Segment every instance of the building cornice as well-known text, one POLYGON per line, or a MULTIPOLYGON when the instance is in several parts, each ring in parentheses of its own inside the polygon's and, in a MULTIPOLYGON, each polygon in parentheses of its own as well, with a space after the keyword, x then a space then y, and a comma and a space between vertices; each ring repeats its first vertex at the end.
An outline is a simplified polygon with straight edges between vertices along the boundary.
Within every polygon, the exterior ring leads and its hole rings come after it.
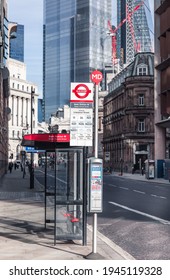
POLYGON ((170 63, 170 57, 168 58, 167 59, 163 61, 155 67, 157 70, 162 71, 169 67, 170 63))
POLYGON ((169 6, 170 8, 170 1, 168 0, 164 0, 160 6, 159 5, 158 9, 155 10, 155 13, 159 15, 163 14, 166 10, 169 6))

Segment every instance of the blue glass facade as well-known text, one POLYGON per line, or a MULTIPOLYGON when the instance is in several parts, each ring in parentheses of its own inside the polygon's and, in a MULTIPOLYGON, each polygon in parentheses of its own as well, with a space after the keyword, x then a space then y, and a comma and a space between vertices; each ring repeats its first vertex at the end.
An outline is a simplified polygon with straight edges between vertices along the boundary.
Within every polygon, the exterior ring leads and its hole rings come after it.
POLYGON ((43 107, 42 104, 42 99, 38 99, 38 121, 40 124, 43 120, 42 107, 43 107))
POLYGON ((117 55, 120 59, 123 51, 123 62, 129 64, 134 58, 135 52, 135 48, 133 48, 134 44, 132 33, 132 27, 134 31, 134 36, 135 42, 139 47, 140 51, 145 52, 153 52, 153 44, 154 40, 153 31, 153 22, 149 2, 148 0, 142 2, 139 0, 118 0, 117 3, 117 26, 123 19, 127 19, 127 15, 126 10, 128 6, 129 13, 133 12, 134 8, 139 5, 141 5, 139 9, 136 10, 133 14, 131 24, 129 24, 128 20, 123 24, 121 28, 118 29, 117 34, 117 55))
POLYGON ((46 121, 50 118, 51 114, 56 112, 57 108, 69 103, 70 91, 70 82, 89 82, 90 73, 95 69, 103 70, 105 64, 111 62, 111 40, 106 39, 108 28, 107 24, 111 17, 111 0, 56 0, 44 0, 44 52, 43 57, 44 61, 43 66, 43 97, 45 106, 44 111, 46 121))
POLYGON ((14 38, 10 39, 10 46, 9 51, 10 49, 9 57, 16 60, 23 62, 24 62, 24 26, 19 24, 17 24, 16 31, 16 38, 14 38))
MULTIPOLYGON (((134 21, 135 33, 136 41, 139 42, 140 46, 141 52, 153 52, 154 32, 153 22, 152 18, 152 14, 150 9, 150 5, 148 0, 146 0, 142 3, 144 4, 134 13, 134 21)), ((135 6, 136 5, 142 4, 140 0, 136 0, 135 6)))

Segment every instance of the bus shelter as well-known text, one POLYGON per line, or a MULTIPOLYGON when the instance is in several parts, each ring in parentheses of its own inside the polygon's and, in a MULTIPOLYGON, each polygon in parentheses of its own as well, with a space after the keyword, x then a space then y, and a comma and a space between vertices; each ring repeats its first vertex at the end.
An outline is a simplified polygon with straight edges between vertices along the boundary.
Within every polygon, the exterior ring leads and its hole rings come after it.
POLYGON ((70 147, 69 138, 69 134, 28 134, 23 136, 22 146, 33 147, 37 150, 44 150, 44 166, 43 170, 44 174, 44 191, 45 197, 44 206, 44 223, 46 230, 49 224, 54 226, 54 244, 56 244, 56 240, 82 240, 82 244, 86 246, 87 240, 86 234, 87 228, 87 203, 86 199, 87 195, 86 184, 86 151, 85 147, 70 147))

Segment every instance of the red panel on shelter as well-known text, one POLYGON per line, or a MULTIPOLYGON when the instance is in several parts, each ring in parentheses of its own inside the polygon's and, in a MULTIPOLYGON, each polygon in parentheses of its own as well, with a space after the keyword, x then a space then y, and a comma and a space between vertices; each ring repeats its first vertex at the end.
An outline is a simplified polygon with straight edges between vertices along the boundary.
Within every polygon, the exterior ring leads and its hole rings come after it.
POLYGON ((23 136, 23 139, 26 140, 41 142, 69 142, 70 140, 70 134, 63 134, 48 133, 44 134, 27 134, 23 136))

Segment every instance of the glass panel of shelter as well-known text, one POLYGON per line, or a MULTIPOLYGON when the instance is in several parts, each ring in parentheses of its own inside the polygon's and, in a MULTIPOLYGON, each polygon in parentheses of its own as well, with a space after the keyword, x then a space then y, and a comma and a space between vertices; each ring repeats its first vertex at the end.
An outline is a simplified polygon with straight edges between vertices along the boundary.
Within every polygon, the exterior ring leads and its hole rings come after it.
POLYGON ((46 224, 47 223, 53 223, 53 225, 55 220, 54 217, 55 199, 55 152, 46 152, 45 158, 44 158, 41 160, 45 162, 43 164, 45 167, 45 226, 46 224))
POLYGON ((69 240, 82 239, 83 233, 83 149, 57 149, 56 152, 56 196, 55 219, 55 239, 62 239, 69 240))

